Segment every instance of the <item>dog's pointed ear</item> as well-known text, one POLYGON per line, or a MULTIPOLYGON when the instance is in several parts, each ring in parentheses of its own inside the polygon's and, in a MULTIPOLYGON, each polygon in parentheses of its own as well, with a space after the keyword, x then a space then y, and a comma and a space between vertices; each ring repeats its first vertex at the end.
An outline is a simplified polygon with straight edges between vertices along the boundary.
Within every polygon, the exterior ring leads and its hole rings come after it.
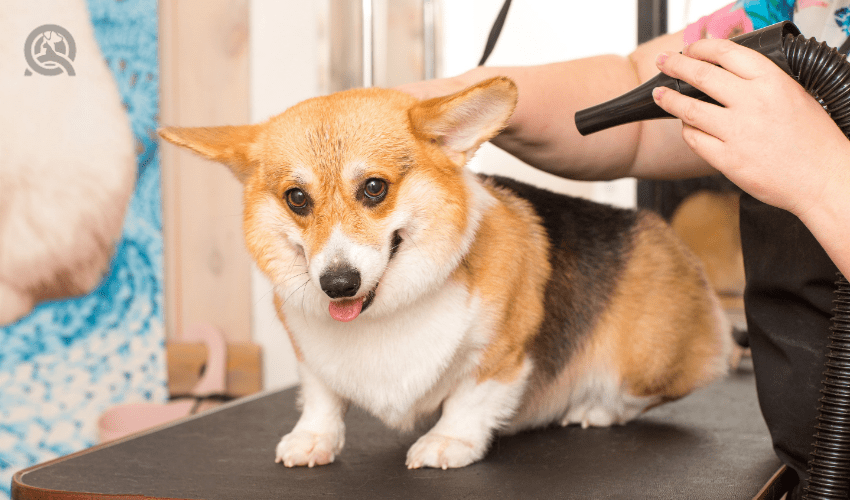
POLYGON ((450 159, 460 166, 465 165, 481 144, 494 137, 505 127, 517 103, 518 91, 513 81, 506 77, 495 77, 472 86, 454 94, 422 101, 410 109, 409 115, 414 133, 422 139, 427 140, 440 146, 450 159))
POLYGON ((188 148, 204 157, 224 164, 229 167, 239 180, 244 183, 254 170, 256 164, 251 155, 251 147, 256 139, 259 128, 256 124, 242 126, 194 127, 165 127, 158 130, 158 134, 164 139, 176 145, 188 148))

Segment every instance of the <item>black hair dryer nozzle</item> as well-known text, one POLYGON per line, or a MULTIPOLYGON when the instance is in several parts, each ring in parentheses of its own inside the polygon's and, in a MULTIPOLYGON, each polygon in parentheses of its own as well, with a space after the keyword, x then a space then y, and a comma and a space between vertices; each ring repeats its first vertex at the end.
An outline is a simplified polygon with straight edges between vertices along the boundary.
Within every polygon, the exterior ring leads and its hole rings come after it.
MULTIPOLYGON (((662 86, 676 90, 681 93, 700 100, 717 104, 714 100, 686 82, 675 79, 663 73, 659 74, 631 91, 612 100, 577 112, 575 118, 577 129, 583 136, 619 125, 638 121, 661 118, 674 118, 656 104, 652 96, 652 89, 662 86)), ((770 59, 787 73, 793 76, 783 48, 783 40, 788 33, 795 37, 801 33, 792 22, 784 21, 731 39, 732 41, 757 51, 770 59)))

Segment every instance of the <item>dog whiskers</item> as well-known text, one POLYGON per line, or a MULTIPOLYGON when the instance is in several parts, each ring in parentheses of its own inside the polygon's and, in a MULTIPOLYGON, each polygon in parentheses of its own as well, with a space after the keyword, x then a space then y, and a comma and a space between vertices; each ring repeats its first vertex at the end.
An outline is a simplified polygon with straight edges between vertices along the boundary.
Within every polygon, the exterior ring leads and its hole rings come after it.
POLYGON ((282 305, 285 305, 292 296, 293 295, 298 291, 302 289, 310 282, 309 277, 305 282, 290 293, 284 301, 282 305))
POLYGON ((254 301, 255 306, 261 302, 268 294, 274 291, 275 287, 276 286, 272 286, 270 289, 254 301))
POLYGON ((306 271, 300 273, 292 275, 284 279, 281 283, 282 285, 286 283, 288 281, 294 278, 295 278, 306 275, 309 273, 306 271))
POLYGON ((301 308, 302 316, 303 317, 306 324, 307 324, 308 328, 310 328, 309 320, 307 316, 306 315, 304 305, 304 300, 306 293, 306 283, 301 287, 302 291, 302 304, 301 308))
MULTIPOLYGON (((289 268, 287 271, 287 273, 291 272, 297 261, 300 256, 296 255, 292 260, 290 264, 289 268)), ((302 267, 307 267, 306 264, 297 264, 302 267)))
POLYGON ((421 258, 425 258, 425 254, 420 250, 414 239, 410 233, 409 232, 406 236, 406 240, 407 238, 414 246, 420 254, 421 258))

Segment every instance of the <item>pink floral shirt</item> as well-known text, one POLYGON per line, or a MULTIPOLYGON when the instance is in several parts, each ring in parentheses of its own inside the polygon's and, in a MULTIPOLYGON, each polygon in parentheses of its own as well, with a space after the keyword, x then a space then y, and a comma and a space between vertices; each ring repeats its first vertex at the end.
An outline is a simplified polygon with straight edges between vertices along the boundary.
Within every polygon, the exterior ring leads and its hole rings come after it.
POLYGON ((782 21, 789 20, 796 24, 804 36, 813 37, 834 47, 839 47, 850 34, 850 0, 738 0, 699 20, 686 28, 684 34, 684 42, 688 44, 704 38, 729 38, 782 21))

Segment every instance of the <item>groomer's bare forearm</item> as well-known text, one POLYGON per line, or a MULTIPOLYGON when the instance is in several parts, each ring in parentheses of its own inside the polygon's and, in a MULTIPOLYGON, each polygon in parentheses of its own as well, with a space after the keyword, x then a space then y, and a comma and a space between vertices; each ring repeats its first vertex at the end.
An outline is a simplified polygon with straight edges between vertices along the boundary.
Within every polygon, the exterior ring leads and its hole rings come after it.
POLYGON ((502 75, 512 78, 519 88, 519 104, 507 128, 491 142, 513 155, 536 167, 564 177, 591 180, 610 179, 631 176, 646 178, 679 178, 715 172, 712 168, 689 149, 681 138, 681 122, 677 120, 659 120, 629 124, 582 137, 575 128, 575 112, 625 93, 658 73, 654 61, 657 54, 664 50, 682 50, 682 33, 664 36, 641 46, 629 57, 608 55, 538 66, 518 67, 480 67, 442 82, 442 93, 446 94, 490 77, 502 75))
POLYGON ((630 175, 629 170, 634 161, 641 130, 640 125, 633 124, 584 137, 575 129, 574 116, 577 111, 626 92, 639 82, 627 57, 601 56, 590 58, 538 66, 520 67, 493 67, 477 68, 461 76, 469 83, 493 76, 504 75, 515 81, 519 90, 519 102, 507 128, 491 142, 529 164, 558 175, 576 179, 616 178, 630 175))

